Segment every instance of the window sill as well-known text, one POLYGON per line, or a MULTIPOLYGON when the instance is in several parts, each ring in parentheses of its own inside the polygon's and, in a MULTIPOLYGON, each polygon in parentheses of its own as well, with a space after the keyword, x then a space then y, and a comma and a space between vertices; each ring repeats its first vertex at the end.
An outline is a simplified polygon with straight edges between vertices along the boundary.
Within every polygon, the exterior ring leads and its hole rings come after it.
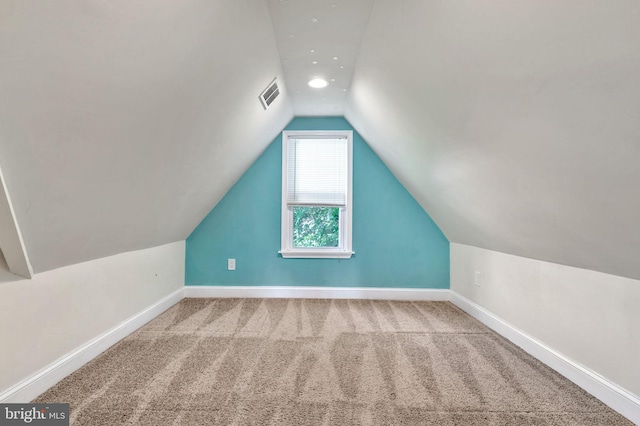
POLYGON ((283 258, 328 258, 345 259, 349 259, 356 253, 352 251, 337 250, 325 249, 298 249, 296 250, 283 250, 279 251, 283 258))

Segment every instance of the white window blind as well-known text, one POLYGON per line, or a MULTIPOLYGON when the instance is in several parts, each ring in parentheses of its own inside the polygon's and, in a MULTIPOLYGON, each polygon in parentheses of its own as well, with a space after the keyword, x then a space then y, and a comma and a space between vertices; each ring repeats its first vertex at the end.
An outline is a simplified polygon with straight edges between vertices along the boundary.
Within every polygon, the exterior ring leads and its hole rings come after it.
POLYGON ((345 206, 347 201, 348 169, 348 140, 344 138, 308 138, 300 139, 290 138, 287 147, 287 205, 323 206, 345 206))

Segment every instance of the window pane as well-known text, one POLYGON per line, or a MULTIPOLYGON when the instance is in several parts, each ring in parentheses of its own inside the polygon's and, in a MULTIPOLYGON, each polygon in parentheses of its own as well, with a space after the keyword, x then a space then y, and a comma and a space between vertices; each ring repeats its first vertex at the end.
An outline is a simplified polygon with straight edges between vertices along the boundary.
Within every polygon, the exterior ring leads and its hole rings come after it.
POLYGON ((340 212, 338 207, 293 207, 294 221, 293 227, 294 229, 293 247, 339 247, 339 216, 340 212))
POLYGON ((348 155, 348 142, 346 138, 296 139, 290 138, 287 145, 287 170, 288 188, 287 199, 288 203, 293 205, 344 206, 346 202, 348 171, 347 159, 348 155))

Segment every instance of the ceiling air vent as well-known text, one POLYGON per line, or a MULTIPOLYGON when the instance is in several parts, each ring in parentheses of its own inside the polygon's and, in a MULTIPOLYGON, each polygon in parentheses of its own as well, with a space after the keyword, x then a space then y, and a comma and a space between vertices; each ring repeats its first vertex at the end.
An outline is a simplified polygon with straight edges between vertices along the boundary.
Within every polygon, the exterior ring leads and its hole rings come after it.
POLYGON ((277 79, 274 79, 260 95, 260 100, 265 110, 267 109, 278 96, 280 92, 277 83, 277 79))

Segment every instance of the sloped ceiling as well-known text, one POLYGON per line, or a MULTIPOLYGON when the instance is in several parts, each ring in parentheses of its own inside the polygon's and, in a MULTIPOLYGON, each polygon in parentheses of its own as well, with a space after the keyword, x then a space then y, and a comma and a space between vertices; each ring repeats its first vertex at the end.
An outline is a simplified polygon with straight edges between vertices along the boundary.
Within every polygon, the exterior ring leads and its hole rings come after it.
POLYGON ((71 1, 1 0, 0 11, 0 163, 29 256, 35 272, 128 251, 184 239, 293 116, 292 107, 285 93, 265 112, 257 97, 274 77, 283 77, 267 4, 261 1, 163 0, 151 2, 127 1, 71 1))
POLYGON ((453 242, 640 279, 640 1, 626 0, 610 2, 574 0, 548 1, 413 1, 377 0, 373 10, 358 60, 346 116, 453 242))
POLYGON ((0 164, 33 268, 37 272, 121 252, 184 239, 294 115, 345 115, 453 242, 640 279, 640 34, 640 4, 635 0, 490 1, 380 0, 162 0, 155 2, 1 0, 0 5, 0 164), (258 94, 277 75, 284 94, 265 112, 258 101, 258 94), (308 89, 306 82, 313 76, 324 76, 331 84, 321 91, 308 89))
POLYGON ((375 0, 351 0, 347 1, 329 0, 267 0, 272 19, 274 31, 283 69, 294 110, 295 116, 343 116, 359 50, 375 0), (328 83, 327 87, 320 89, 309 88, 308 82, 316 78, 322 78, 328 83))

